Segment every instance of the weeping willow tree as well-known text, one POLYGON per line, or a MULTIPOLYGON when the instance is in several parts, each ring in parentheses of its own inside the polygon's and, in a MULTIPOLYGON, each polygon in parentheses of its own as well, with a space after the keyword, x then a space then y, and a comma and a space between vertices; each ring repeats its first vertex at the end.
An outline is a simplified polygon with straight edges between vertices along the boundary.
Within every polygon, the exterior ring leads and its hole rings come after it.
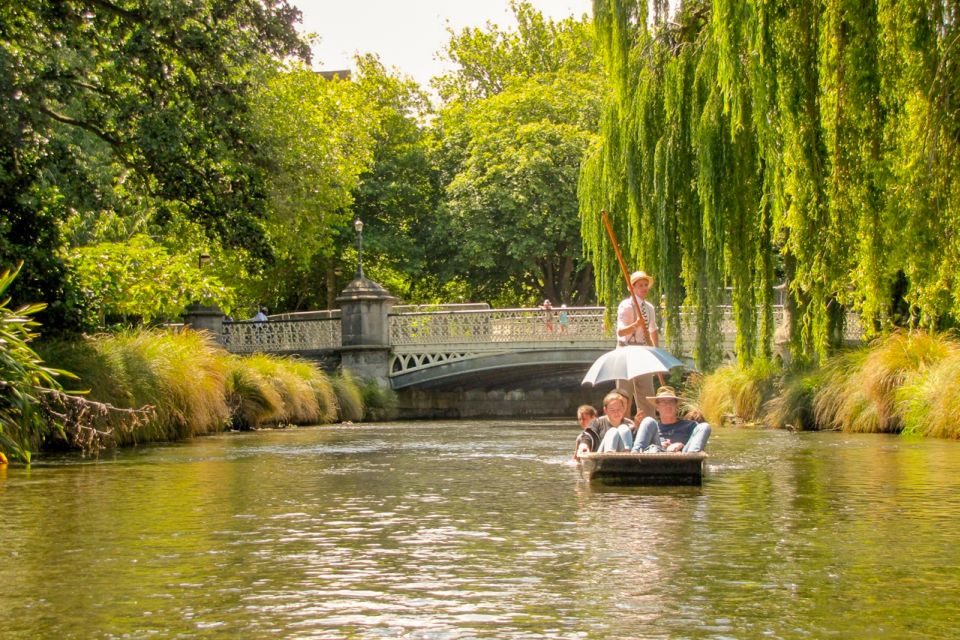
MULTIPOLYGON (((712 367, 720 356, 715 347, 723 291, 729 288, 740 362, 768 356, 774 329, 773 286, 786 283, 789 339, 795 358, 820 358, 841 341, 846 311, 858 311, 868 332, 882 332, 898 324, 943 328, 960 319, 960 226, 960 41, 959 0, 685 0, 671 16, 665 3, 636 0, 594 0, 594 22, 611 85, 598 143, 583 163, 579 191, 584 248, 595 264, 600 301, 610 305, 624 293, 614 255, 598 216, 606 208, 634 264, 658 275, 658 289, 665 299, 667 327, 678 327, 680 308, 692 310, 696 323, 695 355, 701 367, 712 367)), ((670 331, 670 347, 679 348, 679 331, 670 331)))

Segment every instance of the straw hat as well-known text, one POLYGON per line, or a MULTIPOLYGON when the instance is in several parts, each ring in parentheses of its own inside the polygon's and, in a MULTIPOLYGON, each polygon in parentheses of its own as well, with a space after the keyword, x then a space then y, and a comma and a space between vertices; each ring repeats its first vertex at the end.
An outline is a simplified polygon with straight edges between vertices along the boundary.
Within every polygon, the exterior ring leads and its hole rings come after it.
POLYGON ((651 286, 653 285, 653 278, 644 271, 636 271, 631 275, 630 280, 631 286, 639 280, 643 279, 647 280, 648 284, 651 286))
POLYGON ((662 386, 657 389, 655 396, 649 396, 645 398, 650 401, 654 401, 662 399, 665 400, 681 400, 681 398, 677 396, 673 387, 669 386, 662 386))

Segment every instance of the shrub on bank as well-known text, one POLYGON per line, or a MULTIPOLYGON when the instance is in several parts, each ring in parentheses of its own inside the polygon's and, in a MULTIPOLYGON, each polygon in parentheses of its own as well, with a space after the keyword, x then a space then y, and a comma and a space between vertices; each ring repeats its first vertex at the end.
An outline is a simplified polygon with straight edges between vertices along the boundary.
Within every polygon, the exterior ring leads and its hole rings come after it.
POLYGON ((364 404, 366 408, 365 415, 365 419, 375 421, 381 421, 393 419, 397 416, 397 410, 398 402, 396 394, 393 390, 382 387, 373 381, 367 381, 362 388, 362 396, 364 404))
POLYGON ((761 415, 761 407, 774 396, 776 389, 776 382, 781 372, 778 366, 768 361, 757 361, 745 369, 735 364, 727 365, 702 378, 694 391, 697 396, 697 405, 705 420, 714 425, 752 423, 758 421, 761 415))
POLYGON ((44 348, 44 359, 62 363, 63 367, 75 373, 80 378, 73 387, 88 391, 88 399, 124 408, 137 408, 147 405, 154 407, 154 416, 133 430, 114 429, 114 438, 117 445, 152 440, 174 440, 222 430, 231 416, 226 402, 224 382, 226 368, 221 350, 211 344, 204 334, 188 331, 175 335, 162 331, 152 330, 99 335, 81 343, 58 343, 44 348))
POLYGON ((88 390, 88 399, 119 407, 136 408, 151 404, 155 409, 153 416, 132 429, 115 429, 113 435, 117 444, 158 440, 174 440, 222 430, 227 427, 246 429, 288 424, 319 424, 363 418, 366 409, 363 392, 354 378, 348 374, 332 378, 314 364, 303 360, 258 354, 244 357, 231 355, 210 339, 206 333, 187 330, 177 333, 155 330, 143 330, 111 335, 104 334, 84 341, 47 343, 41 348, 44 359, 76 373, 79 379, 70 386, 79 390, 88 390))
POLYGON ((960 398, 955 391, 960 381, 960 344, 952 335, 915 331, 893 333, 877 339, 866 347, 844 351, 824 361, 818 369, 787 372, 778 372, 763 365, 744 370, 730 364, 705 377, 700 386, 700 406, 707 420, 720 425, 731 416, 742 422, 762 422, 771 426, 807 429, 826 429, 866 433, 903 433, 960 439, 960 425, 955 417, 960 414, 960 398), (771 390, 770 398, 758 404, 767 391, 771 390))
POLYGON ((332 380, 340 419, 344 421, 361 421, 364 417, 365 406, 363 393, 355 377, 345 369, 341 374, 332 380))

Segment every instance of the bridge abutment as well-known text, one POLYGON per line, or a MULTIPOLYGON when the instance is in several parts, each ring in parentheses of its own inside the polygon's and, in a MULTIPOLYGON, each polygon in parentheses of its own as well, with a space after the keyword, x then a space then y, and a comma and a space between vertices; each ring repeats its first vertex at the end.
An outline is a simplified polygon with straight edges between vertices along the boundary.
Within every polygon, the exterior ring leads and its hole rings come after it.
POLYGON ((609 389, 590 388, 530 389, 492 389, 488 390, 466 389, 444 391, 433 389, 422 389, 408 388, 397 392, 399 404, 398 409, 400 419, 449 419, 482 418, 500 419, 507 418, 523 419, 562 416, 570 416, 571 420, 575 420, 577 408, 583 404, 591 404, 599 409, 602 404, 602 398, 609 389))
POLYGON ((341 366, 362 379, 376 381, 381 387, 389 387, 388 377, 391 352, 388 318, 388 313, 397 299, 379 284, 364 277, 359 277, 351 281, 336 300, 341 306, 341 366))

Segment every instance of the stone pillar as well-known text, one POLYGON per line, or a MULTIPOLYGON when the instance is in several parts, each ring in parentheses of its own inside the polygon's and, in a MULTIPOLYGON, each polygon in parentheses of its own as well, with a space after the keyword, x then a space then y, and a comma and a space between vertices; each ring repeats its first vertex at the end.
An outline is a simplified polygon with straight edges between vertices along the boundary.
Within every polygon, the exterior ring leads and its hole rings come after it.
POLYGON ((202 330, 209 331, 219 343, 221 340, 223 329, 224 315, 221 309, 215 305, 202 305, 194 303, 187 307, 183 317, 184 325, 191 327, 194 330, 202 330))
POLYGON ((380 386, 387 387, 392 346, 390 342, 388 314, 396 299, 379 284, 363 277, 358 277, 351 281, 336 300, 341 306, 341 366, 361 378, 367 380, 375 380, 380 386))

